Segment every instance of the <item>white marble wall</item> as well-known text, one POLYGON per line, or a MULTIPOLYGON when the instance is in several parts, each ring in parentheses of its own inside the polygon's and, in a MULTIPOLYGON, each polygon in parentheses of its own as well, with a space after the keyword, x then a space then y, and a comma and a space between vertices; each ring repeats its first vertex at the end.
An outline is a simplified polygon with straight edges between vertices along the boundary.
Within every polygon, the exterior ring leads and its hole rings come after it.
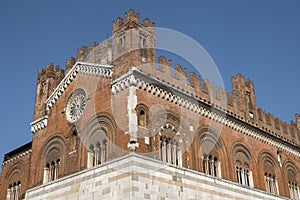
POLYGON ((282 197, 272 196, 262 191, 242 187, 235 183, 207 176, 201 173, 186 169, 182 169, 167 165, 159 161, 147 158, 133 153, 107 163, 63 178, 41 186, 31 189, 26 192, 25 200, 38 200, 45 199, 50 200, 54 199, 59 200, 94 200, 119 199, 124 200, 128 199, 133 200, 149 199, 158 200, 193 200, 212 199, 216 200, 235 199, 259 200, 264 199, 287 199, 282 197))

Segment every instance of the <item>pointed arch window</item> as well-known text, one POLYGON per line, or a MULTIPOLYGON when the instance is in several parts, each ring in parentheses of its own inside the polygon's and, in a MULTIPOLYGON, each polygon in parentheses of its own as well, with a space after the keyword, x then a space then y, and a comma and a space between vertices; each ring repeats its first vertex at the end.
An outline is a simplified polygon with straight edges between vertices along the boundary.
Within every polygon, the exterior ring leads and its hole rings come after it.
POLYGON ((265 179, 266 189, 268 193, 274 194, 278 195, 278 186, 277 181, 275 175, 266 172, 265 175, 265 179))
POLYGON ((245 163, 246 164, 243 164, 239 161, 237 159, 236 164, 236 175, 237 181, 238 183, 247 187, 253 187, 252 173, 249 168, 249 165, 245 163))
POLYGON ((290 198, 293 200, 300 200, 299 189, 297 183, 289 181, 288 185, 290 194, 290 198))
POLYGON ((220 177, 220 163, 217 156, 214 156, 210 154, 203 154, 203 161, 202 166, 203 164, 203 172, 206 174, 216 177, 220 177))
POLYGON ((60 159, 55 160, 57 161, 52 161, 46 164, 45 168, 44 169, 44 175, 43 182, 44 184, 55 180, 58 179, 59 175, 59 171, 61 163, 60 159))
POLYGON ((14 184, 10 184, 7 190, 7 195, 6 200, 19 200, 20 198, 20 194, 21 182, 19 181, 17 182, 12 183, 14 184))
POLYGON ((148 113, 148 109, 145 105, 141 104, 139 104, 139 106, 138 104, 136 108, 137 116, 137 120, 138 120, 137 122, 138 126, 145 127, 147 127, 148 119, 149 121, 148 113))
POLYGON ((71 152, 76 151, 77 145, 78 136, 77 138, 77 132, 75 129, 73 132, 72 130, 71 139, 71 149, 70 147, 71 152))
POLYGON ((145 37, 141 36, 140 35, 139 47, 141 48, 145 48, 146 41, 145 37))
POLYGON ((297 170, 293 169, 294 168, 289 168, 288 171, 288 185, 290 196, 291 199, 294 200, 300 200, 299 189, 297 182, 297 179, 298 175, 297 170))
POLYGON ((177 166, 182 166, 182 158, 181 149, 182 141, 180 138, 182 134, 179 133, 177 128, 170 123, 167 123, 160 127, 160 131, 157 136, 159 159, 164 162, 177 166))
POLYGON ((95 143, 97 144, 91 144, 88 153, 88 168, 91 167, 99 165, 105 163, 108 159, 107 160, 108 147, 108 143, 106 139, 104 139, 100 142, 95 143))
POLYGON ((165 162, 178 166, 181 162, 181 155, 179 142, 178 142, 175 140, 165 136, 160 136, 160 157, 161 161, 165 162))
POLYGON ((124 49, 125 47, 125 35, 124 35, 120 37, 119 41, 119 45, 120 49, 124 49))

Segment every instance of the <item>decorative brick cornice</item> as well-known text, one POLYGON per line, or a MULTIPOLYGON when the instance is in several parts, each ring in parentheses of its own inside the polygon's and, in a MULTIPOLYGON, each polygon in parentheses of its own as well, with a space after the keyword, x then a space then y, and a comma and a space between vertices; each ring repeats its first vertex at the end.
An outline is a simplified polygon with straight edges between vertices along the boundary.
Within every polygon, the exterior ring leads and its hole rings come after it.
POLYGON ((26 155, 27 155, 31 154, 32 150, 30 150, 32 149, 28 150, 19 154, 15 156, 10 159, 3 162, 2 165, 3 166, 11 162, 13 162, 13 161, 18 159, 26 155))
POLYGON ((113 82, 112 86, 112 90, 113 94, 117 93, 129 87, 130 86, 134 86, 158 97, 166 100, 178 105, 191 111, 215 121, 232 129, 250 137, 279 149, 279 150, 284 151, 297 157, 300 157, 300 153, 298 147, 287 142, 282 139, 268 133, 263 130, 248 123, 240 119, 233 116, 227 111, 223 108, 216 108, 209 104, 193 96, 168 85, 167 84, 156 79, 152 78, 134 68, 126 74, 113 82), (167 90, 166 88, 172 88, 172 92, 167 90), (166 86, 164 87, 158 87, 161 86, 166 86))
POLYGON ((108 65, 93 64, 89 63, 81 62, 77 62, 64 78, 49 97, 46 101, 46 109, 49 111, 58 99, 61 96, 71 83, 76 77, 78 73, 87 74, 89 75, 102 77, 107 78, 111 78, 113 73, 112 70, 112 66, 108 65))
POLYGON ((48 117, 49 116, 45 116, 43 117, 39 119, 38 119, 30 124, 32 133, 34 133, 47 127, 48 117))

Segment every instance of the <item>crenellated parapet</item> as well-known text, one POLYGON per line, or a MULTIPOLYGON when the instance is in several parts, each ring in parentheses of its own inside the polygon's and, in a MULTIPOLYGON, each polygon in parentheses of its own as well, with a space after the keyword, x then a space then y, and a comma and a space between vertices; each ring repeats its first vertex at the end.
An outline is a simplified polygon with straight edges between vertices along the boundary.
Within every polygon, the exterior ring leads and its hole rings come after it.
POLYGON ((127 29, 128 28, 132 26, 142 25, 146 27, 154 27, 155 25, 156 24, 152 22, 147 18, 143 20, 143 23, 140 22, 140 14, 135 12, 134 10, 130 9, 126 14, 125 12, 124 19, 119 17, 113 22, 113 32, 117 31, 120 28, 125 25, 128 25, 127 29))
POLYGON ((140 15, 132 10, 129 10, 124 16, 124 18, 117 18, 117 20, 113 22, 112 36, 113 44, 113 56, 114 74, 114 78, 120 77, 123 74, 129 71, 132 66, 136 66, 138 68, 142 65, 150 63, 156 64, 156 53, 155 48, 156 42, 155 27, 155 23, 153 23, 148 19, 144 19, 142 23, 140 20, 140 15))
POLYGON ((298 145, 276 135, 271 134, 267 131, 262 129, 256 124, 247 121, 242 117, 231 112, 230 108, 218 107, 204 99, 201 99, 182 89, 184 87, 177 87, 168 82, 168 78, 162 79, 157 76, 148 76, 145 71, 142 72, 135 68, 133 68, 127 73, 112 82, 112 93, 115 95, 120 92, 127 89, 131 86, 134 86, 160 99, 163 99, 171 103, 195 113, 216 122, 233 130, 274 147, 279 151, 283 151, 300 158, 300 154, 298 150, 298 145))
POLYGON ((274 116, 268 112, 265 111, 260 108, 257 108, 257 118, 255 119, 255 123, 263 130, 269 133, 285 140, 293 144, 298 145, 300 144, 300 132, 296 125, 296 123, 292 121, 291 120, 289 124, 285 122, 274 116))
MULTIPOLYGON (((82 46, 79 50, 78 48, 77 53, 76 60, 79 62, 86 62, 100 64, 104 64, 104 65, 113 63, 112 62, 112 40, 110 39, 108 39, 106 40, 100 44, 98 42, 94 42, 91 46, 82 46)), ((73 66, 75 64, 74 62, 73 66)))
POLYGON ((70 58, 70 59, 66 61, 66 73, 67 73, 72 69, 76 62, 76 59, 73 57, 70 58))
POLYGON ((206 102, 211 105, 224 109, 226 108, 226 91, 222 88, 218 86, 216 88, 213 83, 208 80, 202 80, 200 75, 193 72, 187 74, 187 69, 178 64, 173 65, 172 60, 168 60, 163 56, 159 56, 157 66, 149 64, 141 66, 139 70, 146 74, 147 74, 163 82, 172 87, 177 89, 206 102))
POLYGON ((300 124, 300 115, 296 115, 297 123, 291 122, 288 124, 257 107, 254 84, 251 80, 245 79, 243 75, 239 74, 232 78, 232 92, 228 93, 220 86, 216 86, 208 80, 202 80, 200 75, 196 75, 196 73, 192 72, 187 75, 187 70, 178 64, 173 66, 172 61, 167 59, 163 56, 159 56, 157 66, 148 64, 139 69, 140 71, 165 83, 170 86, 197 98, 210 105, 226 110, 226 113, 260 129, 268 133, 295 145, 300 145, 300 134, 299 130, 300 124))
POLYGON ((38 74, 36 92, 36 97, 34 111, 34 120, 38 119, 42 117, 46 114, 46 108, 44 103, 46 100, 51 94, 57 86, 62 80, 64 78, 65 74, 64 70, 59 67, 61 66, 56 66, 55 67, 53 63, 48 64, 45 69, 43 69, 39 70, 38 74))

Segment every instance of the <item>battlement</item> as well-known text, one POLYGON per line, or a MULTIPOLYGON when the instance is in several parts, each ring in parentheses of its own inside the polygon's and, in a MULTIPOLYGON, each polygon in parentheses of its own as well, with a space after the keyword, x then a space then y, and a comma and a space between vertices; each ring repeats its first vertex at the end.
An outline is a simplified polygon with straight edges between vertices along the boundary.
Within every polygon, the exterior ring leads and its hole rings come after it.
POLYGON ((36 92, 36 97, 34 111, 34 120, 35 120, 42 117, 46 114, 45 106, 45 102, 46 100, 54 90, 60 82, 61 82, 65 75, 65 71, 58 66, 54 66, 54 63, 49 63, 51 64, 47 65, 45 69, 43 69, 39 70, 38 74, 36 92))
POLYGON ((293 144, 298 145, 300 144, 299 140, 300 138, 300 134, 299 130, 296 125, 296 123, 292 121, 288 124, 279 119, 268 112, 265 111, 260 108, 257 108, 257 114, 258 116, 255 122, 257 126, 269 133, 285 140, 293 144))
POLYGON ((144 65, 139 67, 142 72, 165 83, 170 86, 197 98, 211 105, 213 105, 225 111, 226 105, 226 93, 224 89, 220 87, 215 87, 213 83, 208 80, 202 80, 200 75, 193 72, 187 74, 187 69, 178 64, 173 65, 172 60, 168 60, 163 56, 159 56, 157 65, 149 64, 144 65))
POLYGON ((155 25, 156 24, 152 22, 147 18, 144 19, 142 24, 141 24, 140 19, 140 14, 135 12, 135 11, 131 9, 126 13, 124 15, 124 19, 120 17, 117 18, 116 21, 113 21, 113 32, 117 31, 120 28, 126 25, 126 28, 131 28, 137 25, 142 25, 142 26, 147 27, 154 27, 155 25), (130 23, 131 21, 131 25, 130 23))
POLYGON ((44 81, 49 78, 59 79, 62 80, 64 76, 64 70, 59 67, 61 66, 54 66, 54 64, 53 63, 49 63, 51 64, 47 65, 45 69, 43 69, 39 70, 38 75, 38 81, 41 82, 39 81, 44 81))
MULTIPOLYGON (((108 39, 106 40, 100 44, 96 42, 95 42, 90 46, 83 46, 79 49, 77 51, 77 61, 94 63, 101 64, 111 64, 112 60, 112 40, 110 39, 108 39)), ((72 62, 74 66, 75 62, 72 62)))
POLYGON ((296 123, 292 121, 288 124, 268 113, 264 111, 260 108, 256 107, 256 100, 254 88, 254 83, 249 79, 245 79, 242 74, 238 74, 234 77, 231 78, 232 82, 232 92, 227 93, 222 87, 216 86, 208 80, 202 80, 201 76, 191 71, 187 76, 187 69, 178 64, 173 66, 172 61, 163 56, 159 56, 157 66, 149 64, 139 69, 144 73, 163 82, 172 87, 184 92, 201 100, 226 112, 227 114, 246 122, 290 143, 299 146, 300 144, 300 133, 298 126, 300 127, 300 115, 296 115, 296 123), (173 69, 174 73, 171 73, 173 69))

